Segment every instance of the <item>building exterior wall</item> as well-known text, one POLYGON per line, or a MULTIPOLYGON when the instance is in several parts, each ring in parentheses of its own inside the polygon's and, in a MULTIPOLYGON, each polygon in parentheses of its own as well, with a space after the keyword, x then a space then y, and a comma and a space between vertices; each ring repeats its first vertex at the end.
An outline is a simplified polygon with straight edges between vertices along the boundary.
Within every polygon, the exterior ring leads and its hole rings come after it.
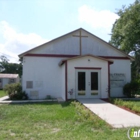
POLYGON ((58 65, 60 61, 63 58, 57 58, 39 57, 29 57, 25 56, 23 60, 23 75, 22 82, 23 88, 29 96, 29 98, 39 99, 43 99, 46 98, 47 95, 51 95, 51 97, 61 97, 64 92, 64 87, 62 87, 62 82, 64 79, 64 75, 61 74, 64 73, 64 67, 61 67, 58 65), (27 81, 31 81, 33 82, 33 86, 32 88, 28 88, 26 87, 26 83, 27 81), (36 98, 32 96, 31 92, 36 94, 36 98))
MULTIPOLYGON (((31 53, 36 54, 58 54, 79 55, 79 48, 80 44, 79 41, 79 37, 75 37, 72 35, 79 35, 79 31, 76 32, 72 34, 70 34, 58 39, 43 45, 40 47, 36 49, 31 51, 31 53)), ((89 54, 95 55, 98 56, 118 56, 122 57, 125 55, 123 54, 108 44, 104 42, 90 34, 84 31, 82 31, 82 35, 83 35, 88 37, 82 37, 81 43, 82 45, 82 55, 89 54)))
MULTIPOLYGON (((65 64, 61 66, 62 70, 62 76, 61 74, 62 78, 61 76, 62 82, 62 87, 61 96, 63 100, 66 100, 65 95, 65 87, 66 83, 65 76, 66 72, 65 74, 66 70, 65 72, 65 64)), ((60 80, 60 82, 61 82, 61 81, 60 80)))
MULTIPOLYGON (((111 85, 111 97, 120 97, 124 96, 123 93, 123 88, 124 84, 129 83, 131 80, 131 64, 130 60, 119 60, 113 59, 115 60, 111 59, 115 62, 111 65, 110 66, 110 74, 113 74, 118 75, 117 77, 116 75, 116 79, 113 80, 121 80, 119 81, 121 82, 117 81, 118 82, 114 81, 116 84, 115 86, 114 83, 112 87, 111 85), (125 75, 121 78, 119 78, 119 73, 120 74, 121 74, 125 75)), ((111 80, 110 83, 112 82, 111 80)))
MULTIPOLYGON (((66 83, 65 78, 65 63, 61 66, 58 65, 60 61, 64 59, 65 58, 41 57, 29 57, 25 56, 23 60, 23 81, 22 86, 23 84, 23 90, 25 90, 28 94, 30 99, 30 92, 33 91, 37 91, 38 95, 37 99, 42 99, 46 98, 47 95, 51 95, 53 97, 61 97, 65 100, 66 100, 65 95, 66 91, 64 90, 66 89, 65 84, 66 83), (33 81, 33 88, 31 89, 26 88, 26 81, 33 81)), ((107 89, 109 84, 108 83, 108 62, 88 56, 85 57, 71 60, 67 62, 67 88, 67 92, 68 99, 77 97, 75 96, 76 90, 75 67, 102 67, 101 72, 101 98, 107 98, 108 96, 107 89), (75 89, 73 90, 74 92, 72 97, 68 93, 71 89, 75 89), (92 61, 88 62, 88 60, 89 59, 92 61)), ((125 79, 124 84, 131 81, 131 69, 130 60, 121 60, 111 59, 115 62, 110 66, 110 74, 123 74, 125 75, 125 79)), ((122 97, 123 95, 123 86, 117 86, 119 87, 114 86, 116 87, 111 87, 111 97, 122 97)))
POLYGON ((20 81, 20 77, 19 76, 15 79, 15 83, 21 82, 20 81))
POLYGON ((9 78, 3 78, 2 81, 2 86, 4 89, 5 85, 9 84, 9 78))
MULTIPOLYGON (((101 72, 101 98, 107 98, 108 96, 107 89, 109 85, 108 80, 108 62, 106 61, 95 58, 89 56, 81 58, 74 59, 72 60, 68 60, 67 65, 67 72, 66 70, 66 63, 61 66, 58 65, 61 60, 66 59, 67 56, 65 58, 61 56, 64 55, 79 55, 80 51, 80 46, 79 37, 74 37, 74 35, 79 35, 79 30, 76 31, 59 38, 44 44, 39 47, 32 50, 26 55, 35 54, 33 55, 39 54, 37 55, 41 57, 34 56, 23 56, 23 72, 22 81, 23 89, 29 94, 29 98, 40 99, 44 99, 47 95, 51 95, 53 97, 62 97, 65 101, 65 94, 67 93, 68 99, 75 98, 75 89, 76 83, 75 74, 75 67, 102 67, 101 72), (26 82, 33 82, 33 88, 26 88, 26 82), (72 89, 74 89, 73 98, 68 93, 72 89), (36 93, 37 96, 35 97, 30 96, 32 93, 36 93), (91 60, 89 63, 87 60, 89 57, 91 60), (53 55, 53 57, 47 57, 48 55, 53 55), (67 82, 65 75, 67 73, 67 82), (66 91, 66 83, 67 85, 67 91, 66 91), (44 55, 46 57, 42 57, 44 55), (57 55, 57 57, 54 56, 57 55)), ((81 41, 82 55, 86 55, 89 54, 97 56, 102 56, 107 58, 111 58, 114 62, 110 67, 110 76, 115 78, 110 80, 111 88, 111 97, 123 97, 123 85, 131 81, 131 68, 130 61, 127 56, 107 43, 106 43, 93 35, 81 29, 81 34, 88 37, 82 37, 81 41)))
POLYGON ((108 85, 108 63, 109 62, 105 61, 95 58, 88 56, 85 57, 71 60, 67 62, 68 64, 67 63, 68 67, 68 69, 67 76, 68 74, 68 79, 67 83, 68 87, 67 89, 68 99, 72 99, 71 98, 75 99, 76 95, 76 72, 75 67, 100 67, 101 69, 101 74, 100 78, 101 76, 100 83, 101 81, 100 85, 101 89, 100 90, 100 98, 108 98, 108 92, 106 92, 108 85), (72 88, 74 92, 72 96, 71 97, 68 93, 72 88), (87 60, 90 59, 90 61, 87 60))

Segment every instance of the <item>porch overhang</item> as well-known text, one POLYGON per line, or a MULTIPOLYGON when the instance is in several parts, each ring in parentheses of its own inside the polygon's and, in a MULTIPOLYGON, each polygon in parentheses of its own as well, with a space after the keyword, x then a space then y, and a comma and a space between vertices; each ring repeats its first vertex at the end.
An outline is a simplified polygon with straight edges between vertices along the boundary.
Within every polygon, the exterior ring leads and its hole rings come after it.
POLYGON ((114 61, 100 57, 88 54, 89 55, 83 55, 70 58, 62 60, 59 62, 59 66, 61 66, 67 61, 80 58, 88 56, 98 59, 105 61, 107 61, 110 65, 114 63, 114 61))

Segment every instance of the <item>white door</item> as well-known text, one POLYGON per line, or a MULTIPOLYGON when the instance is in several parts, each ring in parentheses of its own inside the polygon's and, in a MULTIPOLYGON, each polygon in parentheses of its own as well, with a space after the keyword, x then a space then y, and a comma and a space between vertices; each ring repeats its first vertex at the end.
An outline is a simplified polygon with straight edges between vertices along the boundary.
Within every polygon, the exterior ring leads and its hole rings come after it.
POLYGON ((76 70, 76 98, 100 98, 100 70, 76 70))

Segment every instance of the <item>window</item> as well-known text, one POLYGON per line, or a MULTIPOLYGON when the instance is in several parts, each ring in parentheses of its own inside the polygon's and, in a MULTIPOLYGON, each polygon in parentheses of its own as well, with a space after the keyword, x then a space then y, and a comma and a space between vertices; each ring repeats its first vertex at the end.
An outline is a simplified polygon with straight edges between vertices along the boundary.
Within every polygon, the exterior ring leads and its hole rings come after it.
POLYGON ((86 81, 85 76, 85 72, 78 72, 78 89, 79 91, 84 90, 85 90, 85 83, 86 81))
POLYGON ((33 88, 33 81, 26 81, 26 88, 33 88))
POLYGON ((91 90, 98 90, 98 72, 91 72, 91 90))
POLYGON ((15 83, 15 79, 9 79, 9 83, 15 83))
POLYGON ((86 76, 85 72, 78 72, 78 95, 85 95, 86 83, 85 85, 86 81, 86 76))

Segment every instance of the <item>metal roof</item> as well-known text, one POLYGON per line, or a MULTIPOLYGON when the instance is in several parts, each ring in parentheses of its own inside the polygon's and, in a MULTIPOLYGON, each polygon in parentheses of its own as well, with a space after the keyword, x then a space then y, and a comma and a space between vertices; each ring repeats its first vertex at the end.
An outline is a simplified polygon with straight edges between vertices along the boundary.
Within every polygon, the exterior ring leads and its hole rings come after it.
POLYGON ((0 72, 0 78, 17 78, 18 76, 18 74, 1 74, 0 72))

